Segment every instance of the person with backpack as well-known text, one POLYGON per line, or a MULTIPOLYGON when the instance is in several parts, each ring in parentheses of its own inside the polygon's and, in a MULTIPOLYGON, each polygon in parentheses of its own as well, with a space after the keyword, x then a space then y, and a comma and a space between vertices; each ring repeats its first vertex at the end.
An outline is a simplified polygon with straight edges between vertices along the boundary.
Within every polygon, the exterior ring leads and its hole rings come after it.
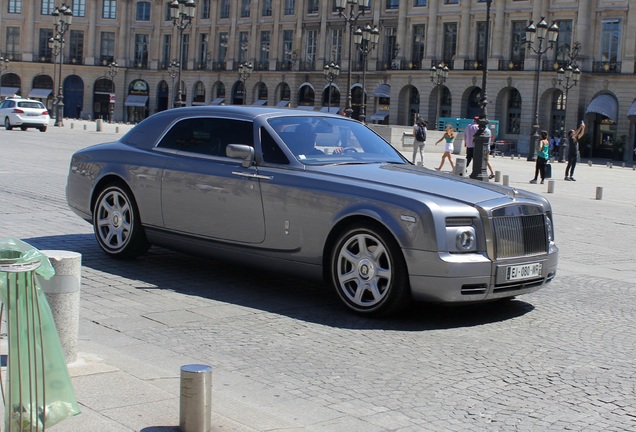
POLYGON ((416 122, 413 127, 413 133, 414 137, 412 163, 415 164, 416 160, 417 153, 419 152, 421 164, 423 165, 423 150, 426 142, 427 124, 428 123, 418 116, 416 122))

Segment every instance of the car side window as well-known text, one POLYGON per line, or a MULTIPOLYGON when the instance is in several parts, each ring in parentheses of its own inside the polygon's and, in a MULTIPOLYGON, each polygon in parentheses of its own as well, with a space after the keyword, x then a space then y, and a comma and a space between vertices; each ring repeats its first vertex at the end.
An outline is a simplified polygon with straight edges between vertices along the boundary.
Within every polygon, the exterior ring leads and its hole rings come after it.
POLYGON ((251 122, 220 118, 198 117, 181 120, 174 124, 159 143, 158 147, 213 156, 226 157, 226 148, 228 144, 245 144, 253 146, 252 126, 251 122))
POLYGON ((267 131, 265 128, 261 127, 260 131, 261 139, 261 146, 263 155, 263 159, 265 162, 277 164, 289 164, 289 160, 279 146, 267 131))

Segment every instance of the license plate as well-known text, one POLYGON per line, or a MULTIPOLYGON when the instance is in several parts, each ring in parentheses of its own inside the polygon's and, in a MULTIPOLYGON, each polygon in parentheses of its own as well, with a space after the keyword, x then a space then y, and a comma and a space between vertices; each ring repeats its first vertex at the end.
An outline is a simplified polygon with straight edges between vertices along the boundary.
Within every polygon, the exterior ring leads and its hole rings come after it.
POLYGON ((515 280, 520 280, 534 278, 542 276, 542 263, 530 263, 532 264, 527 264, 507 267, 506 272, 506 280, 510 281, 515 280))
POLYGON ((27 116, 34 117, 38 117, 41 115, 39 114, 30 113, 28 114, 27 115, 27 116))

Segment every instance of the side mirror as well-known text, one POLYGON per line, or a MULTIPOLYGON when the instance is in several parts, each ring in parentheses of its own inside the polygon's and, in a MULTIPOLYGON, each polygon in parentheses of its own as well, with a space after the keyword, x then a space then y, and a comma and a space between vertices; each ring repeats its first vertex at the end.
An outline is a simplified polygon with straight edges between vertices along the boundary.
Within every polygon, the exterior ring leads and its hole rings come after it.
POLYGON ((242 165, 244 168, 248 168, 253 165, 254 161, 254 148, 250 146, 241 144, 229 144, 226 148, 226 155, 231 158, 243 159, 242 165))

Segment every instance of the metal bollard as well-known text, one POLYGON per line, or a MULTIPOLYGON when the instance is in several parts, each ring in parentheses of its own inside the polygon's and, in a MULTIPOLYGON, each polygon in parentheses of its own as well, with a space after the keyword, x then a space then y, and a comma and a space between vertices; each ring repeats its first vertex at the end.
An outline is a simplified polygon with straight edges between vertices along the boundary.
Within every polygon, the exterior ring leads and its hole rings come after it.
POLYGON ((83 126, 83 130, 87 130, 87 126, 85 123, 83 126))
POLYGON ((505 186, 509 186, 509 175, 503 175, 503 185, 505 186))
POLYGON ((103 123, 102 119, 97 119, 96 122, 96 130, 97 132, 101 132, 102 131, 102 127, 103 123))
POLYGON ((547 191, 548 193, 552 193, 554 192, 555 182, 554 180, 548 180, 548 187, 547 191))
POLYGON ((592 161, 590 160, 588 160, 588 166, 592 167, 590 166, 592 166, 592 161))
POLYGON ((466 159, 462 158, 456 158, 455 160, 454 175, 456 175, 464 177, 466 176, 466 159))
POLYGON ((119 127, 118 126, 115 128, 115 132, 118 133, 119 133, 119 127))
POLYGON ((180 408, 180 418, 179 425, 181 432, 210 432, 212 421, 211 417, 212 401, 212 367, 205 365, 196 364, 186 365, 181 367, 180 408))
POLYGON ((55 275, 48 280, 38 276, 38 281, 48 301, 58 333, 61 346, 67 363, 73 363, 77 357, 77 347, 79 323, 81 276, 81 254, 75 252, 59 250, 42 250, 41 252, 48 258, 55 271, 55 275))
POLYGON ((495 171, 495 177, 494 181, 496 182, 500 182, 501 178, 501 172, 499 171, 495 171))
POLYGON ((70 129, 74 129, 74 123, 71 123, 70 125, 70 129))
POLYGON ((596 200, 602 200, 603 190, 603 188, 601 187, 597 187, 596 190, 596 200))

